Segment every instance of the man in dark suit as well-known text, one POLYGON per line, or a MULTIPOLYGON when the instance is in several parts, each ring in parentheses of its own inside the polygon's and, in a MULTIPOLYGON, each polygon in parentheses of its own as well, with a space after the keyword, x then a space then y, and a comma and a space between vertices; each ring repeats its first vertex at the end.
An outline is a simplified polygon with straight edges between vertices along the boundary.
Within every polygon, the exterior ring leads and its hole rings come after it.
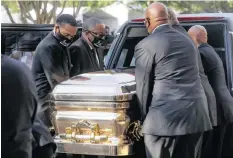
POLYGON ((32 158, 32 145, 33 141, 32 130, 37 110, 37 97, 36 90, 30 70, 25 65, 18 61, 10 58, 6 56, 2 55, 1 58, 1 88, 2 92, 1 99, 1 108, 2 112, 1 115, 2 121, 1 127, 2 127, 1 131, 2 157, 7 158, 32 158))
POLYGON ((217 105, 217 124, 218 126, 213 129, 212 134, 212 146, 209 147, 205 153, 207 155, 203 155, 203 158, 221 158, 223 140, 225 131, 225 128, 226 124, 231 123, 233 122, 233 99, 227 87, 226 83, 224 70, 222 61, 218 55, 213 48, 207 42, 208 37, 207 36, 207 32, 205 28, 203 26, 199 25, 194 25, 196 26, 191 27, 188 32, 190 36, 198 48, 201 55, 201 57, 205 73, 208 77, 210 83, 214 91, 216 97, 217 105), (210 151, 212 152, 207 152, 210 151))
MULTIPOLYGON (((38 97, 38 103, 41 108, 37 116, 38 116, 37 123, 33 131, 37 142, 37 147, 34 151, 34 153, 42 153, 43 148, 49 154, 51 154, 51 149, 55 150, 52 136, 48 132, 48 128, 52 126, 51 120, 51 116, 52 110, 51 106, 49 103, 49 93, 51 93, 55 86, 63 81, 69 79, 70 75, 71 64, 69 52, 68 53, 67 48, 71 43, 73 38, 76 34, 77 30, 77 23, 75 19, 72 15, 66 14, 62 14, 57 18, 55 26, 53 31, 46 36, 39 44, 36 49, 34 58, 33 59, 32 72, 36 85, 38 97), (40 125, 41 123, 46 125, 44 126, 40 125)), ((37 154, 33 154, 39 157, 45 157, 37 154)))
MULTIPOLYGON (((217 126, 217 113, 216 100, 214 92, 208 80, 208 78, 205 73, 204 70, 202 63, 200 54, 197 48, 196 51, 196 52, 198 59, 199 75, 201 79, 201 83, 204 89, 206 97, 207 97, 208 106, 210 119, 212 124, 212 126, 217 126)), ((190 38, 186 30, 180 25, 178 20, 173 10, 169 8, 168 9, 168 13, 169 23, 171 24, 172 28, 178 31, 179 31, 185 35, 190 38)), ((191 39, 190 40, 193 42, 191 39)))
MULTIPOLYGON (((201 79, 201 83, 204 89, 207 99, 208 103, 208 107, 210 119, 213 127, 217 126, 217 108, 215 95, 213 90, 204 71, 204 69, 202 63, 200 54, 198 49, 196 49, 197 57, 198 55, 198 60, 199 74, 201 79)), ((168 9, 169 19, 169 23, 171 24, 173 28, 181 32, 185 35, 189 37, 189 36, 185 29, 180 25, 178 20, 173 10, 169 8, 168 9)), ((205 152, 209 153, 209 147, 212 146, 212 131, 213 130, 204 132, 203 138, 202 149, 202 157, 205 158, 206 155, 205 152)))
POLYGON ((90 18, 86 20, 85 20, 83 24, 82 31, 83 29, 82 36, 82 37, 75 41, 69 48, 69 49, 71 56, 71 61, 73 65, 72 69, 71 70, 71 77, 79 74, 103 70, 103 67, 101 63, 98 51, 98 49, 101 45, 105 35, 105 25, 99 20, 95 18, 90 18))
POLYGON ((168 23, 168 15, 167 8, 161 3, 156 2, 151 4, 146 10, 145 23, 147 29, 150 35, 141 41, 135 48, 135 56, 136 68, 135 72, 136 78, 136 90, 144 121, 142 130, 144 137, 147 155, 148 158, 195 158, 199 156, 202 138, 202 132, 212 129, 208 113, 206 97, 200 81, 196 51, 195 47, 188 37, 173 29, 168 23))
POLYGON ((53 31, 44 38, 39 44, 36 49, 32 67, 32 72, 36 83, 37 91, 39 98, 39 104, 41 104, 44 110, 45 116, 41 112, 43 121, 49 128, 51 125, 51 120, 49 116, 49 111, 47 114, 47 109, 49 109, 48 101, 49 93, 51 93, 54 87, 61 82, 66 80, 70 77, 69 73, 71 66, 69 53, 67 52, 67 48, 71 43, 72 38, 76 35, 77 29, 77 24, 75 19, 72 15, 64 14, 57 18, 55 26, 53 31))

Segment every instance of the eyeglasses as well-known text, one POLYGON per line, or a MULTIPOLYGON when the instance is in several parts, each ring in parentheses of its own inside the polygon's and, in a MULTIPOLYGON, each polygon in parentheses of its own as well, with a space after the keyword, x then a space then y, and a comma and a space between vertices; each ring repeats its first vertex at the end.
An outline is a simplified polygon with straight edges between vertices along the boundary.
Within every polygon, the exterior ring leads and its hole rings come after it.
POLYGON ((91 31, 88 30, 87 32, 89 32, 94 36, 98 38, 103 39, 105 36, 105 34, 101 33, 101 34, 91 31))
POLYGON ((66 38, 70 40, 74 38, 75 36, 74 35, 70 35, 67 33, 65 33, 61 32, 60 28, 58 26, 59 32, 60 34, 66 38))
POLYGON ((147 21, 149 24, 150 22, 150 18, 145 18, 145 20, 143 21, 146 26, 147 21))

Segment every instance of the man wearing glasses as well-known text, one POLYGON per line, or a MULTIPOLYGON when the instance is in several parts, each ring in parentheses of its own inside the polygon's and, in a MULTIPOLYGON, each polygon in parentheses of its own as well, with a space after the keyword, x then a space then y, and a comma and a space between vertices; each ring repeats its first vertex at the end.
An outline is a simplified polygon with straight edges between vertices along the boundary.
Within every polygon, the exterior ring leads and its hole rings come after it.
POLYGON ((147 158, 198 158, 201 151, 202 132, 212 129, 207 107, 207 102, 205 94, 200 82, 196 49, 191 40, 186 36, 172 28, 168 23, 168 12, 166 6, 158 2, 154 2, 146 9, 145 18, 145 23, 147 31, 150 35, 139 42, 135 48, 135 66, 136 90, 140 108, 142 113, 142 119, 143 123, 142 130, 144 137, 147 158))
POLYGON ((54 148, 52 136, 48 133, 48 127, 52 127, 51 118, 50 119, 52 110, 49 104, 49 93, 51 93, 54 87, 61 82, 69 79, 71 66, 70 57, 67 47, 71 44, 73 38, 76 34, 77 30, 77 23, 74 17, 68 14, 63 14, 58 17, 53 31, 49 34, 40 42, 35 51, 35 55, 33 60, 32 71, 33 76, 36 86, 38 97, 38 105, 40 108, 37 114, 37 121, 34 125, 33 132, 37 147, 35 148, 33 153, 33 157, 51 157, 53 153, 51 151, 51 147, 54 148))
POLYGON ((72 44, 69 48, 69 50, 71 54, 71 64, 72 62, 73 66, 71 69, 71 76, 73 76, 84 73, 98 71, 103 70, 103 67, 100 60, 99 55, 98 48, 101 47, 102 43, 105 38, 105 26, 99 19, 95 18, 90 18, 84 21, 82 29, 83 29, 81 38, 80 38, 73 43, 72 44))

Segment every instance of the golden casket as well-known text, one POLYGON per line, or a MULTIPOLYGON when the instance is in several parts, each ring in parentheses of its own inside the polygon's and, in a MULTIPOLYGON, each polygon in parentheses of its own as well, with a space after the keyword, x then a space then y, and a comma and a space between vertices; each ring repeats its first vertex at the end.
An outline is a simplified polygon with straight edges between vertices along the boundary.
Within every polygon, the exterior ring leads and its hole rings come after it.
POLYGON ((129 155, 133 154, 132 147, 133 144, 126 140, 125 132, 130 122, 135 119, 133 115, 135 104, 135 94, 136 84, 134 75, 123 73, 117 73, 113 71, 106 71, 104 72, 99 72, 83 74, 72 78, 56 86, 52 93, 51 101, 54 110, 53 112, 52 121, 56 132, 55 141, 58 147, 57 152, 64 153, 82 154, 89 155, 99 155, 112 156, 129 155))

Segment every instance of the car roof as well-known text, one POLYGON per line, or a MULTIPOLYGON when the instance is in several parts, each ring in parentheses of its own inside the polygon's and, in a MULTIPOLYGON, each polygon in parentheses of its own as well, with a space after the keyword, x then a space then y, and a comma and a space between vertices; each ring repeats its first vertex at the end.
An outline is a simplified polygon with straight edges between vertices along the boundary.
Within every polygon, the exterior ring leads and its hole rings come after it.
MULTIPOLYGON (((201 13, 199 14, 179 14, 177 15, 178 19, 186 19, 190 21, 195 20, 218 20, 228 18, 226 19, 231 19, 233 22, 233 13, 201 13), (189 18, 191 19, 188 19, 189 18)), ((133 19, 130 21, 135 22, 143 22, 144 20, 144 18, 139 18, 137 19, 133 19)))
MULTIPOLYGON (((229 26, 229 30, 233 31, 233 13, 201 13, 199 14, 179 14, 177 15, 178 19, 181 23, 194 22, 211 21, 215 21, 226 20, 228 23, 230 27, 229 26)), ((134 19, 129 21, 129 23, 142 23, 144 22, 144 18, 140 18, 138 19, 134 19)))

